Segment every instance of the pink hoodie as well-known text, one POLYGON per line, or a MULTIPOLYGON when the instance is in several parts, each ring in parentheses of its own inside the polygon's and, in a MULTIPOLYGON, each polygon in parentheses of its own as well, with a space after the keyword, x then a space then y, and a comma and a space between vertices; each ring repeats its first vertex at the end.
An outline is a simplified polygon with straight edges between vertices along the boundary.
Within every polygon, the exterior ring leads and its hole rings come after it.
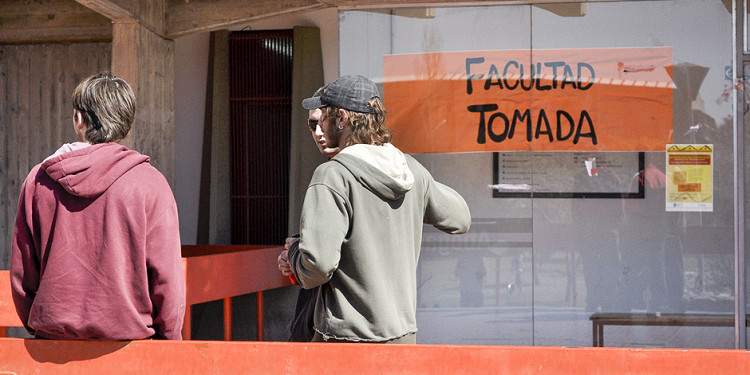
POLYGON ((33 168, 24 183, 20 195, 11 254, 11 280, 13 296, 17 311, 27 330, 38 338, 128 340, 149 338, 180 339, 185 309, 185 300, 177 208, 171 189, 163 175, 149 164, 149 157, 113 142, 85 147, 69 147, 33 168))

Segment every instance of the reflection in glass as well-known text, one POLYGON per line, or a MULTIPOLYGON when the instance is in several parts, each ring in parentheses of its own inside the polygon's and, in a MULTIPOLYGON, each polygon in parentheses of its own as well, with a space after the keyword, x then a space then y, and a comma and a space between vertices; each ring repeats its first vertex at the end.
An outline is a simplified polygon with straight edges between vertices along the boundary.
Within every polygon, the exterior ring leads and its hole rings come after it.
MULTIPOLYGON (((744 139, 739 144, 745 148, 743 165, 749 165, 750 161, 750 152, 746 152, 750 146, 750 116, 747 111, 750 109, 750 83, 743 81, 743 89, 738 93, 742 97, 741 105, 743 106, 744 118, 744 139)), ((747 204, 750 190, 750 174, 745 171, 743 184, 745 192, 744 203, 744 230, 746 242, 750 235, 750 205, 747 204)), ((744 250, 745 290, 745 310, 750 312, 750 276, 750 254, 747 250, 747 245, 744 250)), ((744 64, 744 77, 750 77, 750 64, 744 64)), ((748 9, 746 2, 745 9, 748 9)), ((746 331, 746 341, 748 336, 746 331)), ((746 342, 746 347, 750 344, 746 342)))
MULTIPOLYGON (((535 161, 534 170, 544 172, 547 152, 554 158, 576 150, 508 151, 498 142, 491 151, 450 153, 451 139, 466 136, 460 132, 440 134, 450 139, 439 146, 449 148, 445 153, 426 153, 413 155, 440 181, 453 187, 467 199, 474 219, 470 232, 460 237, 450 237, 425 228, 418 280, 418 342, 440 344, 546 345, 592 346, 592 316, 597 313, 655 317, 671 314, 690 317, 733 313, 733 202, 732 105, 725 93, 734 87, 724 74, 732 59, 731 14, 721 1, 675 1, 588 2, 583 7, 514 5, 432 8, 429 17, 414 17, 405 12, 345 11, 340 15, 340 74, 362 74, 384 83, 383 58, 391 55, 468 51, 536 51, 553 51, 670 48, 672 64, 666 68, 673 83, 671 113, 670 139, 657 138, 664 148, 619 150, 635 156, 643 151, 643 163, 625 173, 598 162, 595 175, 587 165, 588 157, 572 162, 572 172, 559 179, 566 189, 630 193, 642 186, 643 196, 574 196, 538 197, 533 194, 497 196, 492 175, 499 170, 493 152, 535 161), (665 149, 667 144, 713 144, 713 212, 672 212, 665 210, 667 177, 665 149), (684 33, 685 25, 701 25, 701 33, 684 33)), ((605 326, 604 346, 733 348, 733 327, 654 326, 605 326)), ((428 130, 407 134, 410 140, 426 139, 429 132, 441 132, 440 124, 449 118, 429 110, 431 117, 400 125, 407 128, 428 130)), ((450 99, 436 84, 434 94, 415 102, 416 107, 432 98, 450 99)), ((550 177, 560 172, 557 159, 546 166, 550 177)), ((542 96, 531 93, 524 105, 534 107, 542 96)), ((476 114, 472 113, 471 137, 477 139, 476 114)), ((504 92, 498 92, 493 105, 508 100, 504 92)), ((618 99, 628 99, 624 93, 608 108, 619 111, 618 99)), ((394 101, 384 89, 386 109, 394 101)), ((635 125, 626 123, 617 126, 626 130, 635 125)), ((631 113, 644 108, 628 108, 631 113)))

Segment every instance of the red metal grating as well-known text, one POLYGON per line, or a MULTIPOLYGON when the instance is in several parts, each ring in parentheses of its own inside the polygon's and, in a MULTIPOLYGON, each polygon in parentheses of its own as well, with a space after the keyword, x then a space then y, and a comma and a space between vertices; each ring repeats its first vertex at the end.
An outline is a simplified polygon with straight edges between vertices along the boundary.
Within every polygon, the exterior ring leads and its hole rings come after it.
POLYGON ((232 184, 231 188, 232 230, 232 244, 282 244, 287 235, 289 167, 289 147, 291 112, 292 60, 293 30, 277 30, 273 31, 243 31, 231 33, 229 42, 230 108, 232 139, 232 184))

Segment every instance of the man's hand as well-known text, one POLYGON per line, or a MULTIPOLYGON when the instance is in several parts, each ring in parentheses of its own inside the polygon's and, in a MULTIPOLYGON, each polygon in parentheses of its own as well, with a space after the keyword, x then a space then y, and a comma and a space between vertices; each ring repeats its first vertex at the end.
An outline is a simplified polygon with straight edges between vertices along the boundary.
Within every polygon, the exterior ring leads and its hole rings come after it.
POLYGON ((291 268, 291 266, 288 261, 288 252, 289 251, 285 250, 280 253, 280 254, 278 258, 278 267, 283 276, 289 276, 293 275, 291 268))
POLYGON ((292 244, 299 241, 299 237, 297 236, 293 237, 288 237, 286 238, 284 247, 287 251, 291 246, 292 244))
POLYGON ((281 252, 278 258, 278 267, 283 276, 292 276, 293 274, 289 261, 288 256, 288 250, 293 243, 299 241, 299 237, 287 237, 284 246, 285 250, 281 252))

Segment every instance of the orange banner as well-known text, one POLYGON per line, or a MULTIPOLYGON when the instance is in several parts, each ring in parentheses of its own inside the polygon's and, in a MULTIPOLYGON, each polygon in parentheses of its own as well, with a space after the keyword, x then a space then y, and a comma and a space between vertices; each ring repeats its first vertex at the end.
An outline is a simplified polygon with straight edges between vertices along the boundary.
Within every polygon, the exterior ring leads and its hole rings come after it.
POLYGON ((671 78, 672 48, 616 48, 606 49, 478 51, 390 55, 384 57, 384 99, 388 113, 387 125, 394 134, 393 143, 406 153, 430 153, 504 151, 663 151, 665 144, 672 142, 672 107, 674 83, 671 78))

